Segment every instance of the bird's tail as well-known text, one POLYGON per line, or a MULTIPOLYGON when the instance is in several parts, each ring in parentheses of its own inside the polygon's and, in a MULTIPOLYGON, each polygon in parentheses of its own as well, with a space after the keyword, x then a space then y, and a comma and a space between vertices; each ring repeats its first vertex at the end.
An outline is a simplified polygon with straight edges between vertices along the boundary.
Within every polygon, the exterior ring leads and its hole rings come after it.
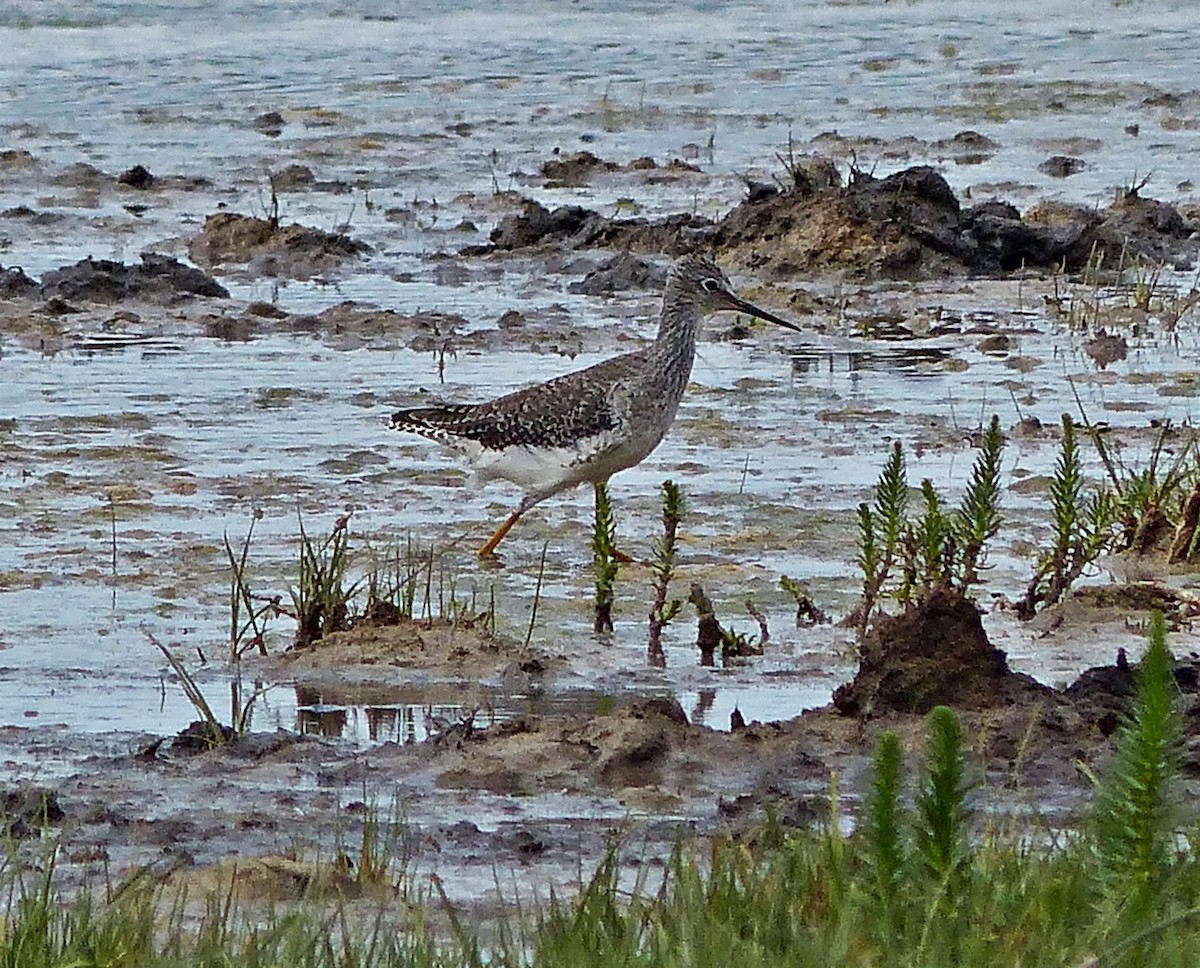
POLYGON ((415 408, 399 410, 391 415, 388 425, 390 429, 429 435, 453 433, 471 413, 472 407, 446 405, 444 406, 415 408))

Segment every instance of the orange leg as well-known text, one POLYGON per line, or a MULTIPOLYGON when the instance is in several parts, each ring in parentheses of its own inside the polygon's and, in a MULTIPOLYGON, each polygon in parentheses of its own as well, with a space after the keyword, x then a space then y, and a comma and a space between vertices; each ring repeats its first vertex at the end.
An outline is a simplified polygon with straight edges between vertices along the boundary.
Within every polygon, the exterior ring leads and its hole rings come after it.
POLYGON ((490 558, 495 556, 495 549, 521 517, 525 509, 521 507, 514 511, 479 550, 477 554, 481 558, 490 558))

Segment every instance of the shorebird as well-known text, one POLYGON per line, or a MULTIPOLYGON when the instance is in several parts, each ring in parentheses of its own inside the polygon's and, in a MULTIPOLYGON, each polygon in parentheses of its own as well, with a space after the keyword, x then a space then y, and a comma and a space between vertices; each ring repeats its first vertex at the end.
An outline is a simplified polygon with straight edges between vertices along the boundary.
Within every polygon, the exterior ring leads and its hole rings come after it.
POLYGON ((497 546, 527 511, 561 491, 585 483, 600 484, 616 473, 639 464, 655 449, 670 428, 690 378, 698 333, 705 316, 721 311, 743 312, 801 333, 800 327, 737 297, 725 272, 708 259, 687 255, 671 265, 663 294, 657 336, 652 345, 483 403, 459 405, 447 404, 396 411, 390 419, 390 429, 413 432, 442 443, 468 459, 479 483, 499 478, 518 484, 525 492, 520 504, 477 552, 482 559, 493 556, 497 546))

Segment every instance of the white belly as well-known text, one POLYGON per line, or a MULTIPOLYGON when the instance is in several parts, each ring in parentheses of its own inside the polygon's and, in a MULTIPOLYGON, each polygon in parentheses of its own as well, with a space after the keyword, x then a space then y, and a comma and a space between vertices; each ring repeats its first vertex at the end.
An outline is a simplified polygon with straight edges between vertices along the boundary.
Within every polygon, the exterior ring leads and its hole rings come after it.
POLYGON ((472 444, 469 449, 460 443, 456 448, 467 456, 479 480, 505 479, 530 492, 552 493, 578 484, 599 482, 640 462, 654 449, 658 442, 633 446, 612 431, 582 440, 568 447, 549 448, 518 446, 496 451, 472 444))

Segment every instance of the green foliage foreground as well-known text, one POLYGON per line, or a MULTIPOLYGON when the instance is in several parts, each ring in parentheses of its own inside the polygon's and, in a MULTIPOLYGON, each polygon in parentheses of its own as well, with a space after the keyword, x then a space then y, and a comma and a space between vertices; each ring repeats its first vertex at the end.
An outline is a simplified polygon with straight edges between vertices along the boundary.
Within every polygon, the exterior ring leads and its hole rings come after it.
POLYGON ((879 740, 855 831, 840 829, 836 788, 824 830, 788 832, 770 817, 752 844, 720 840, 703 849, 681 843, 664 865, 623 866, 615 849, 577 896, 507 909, 482 939, 438 896, 396 898, 365 914, 362 901, 302 902, 284 908, 244 909, 228 897, 212 899, 198 911, 177 896, 132 882, 102 901, 87 893, 65 902, 52 890, 52 865, 28 881, 8 870, 8 909, 0 924, 0 968, 133 968, 235 966, 246 968, 381 968, 395 966, 692 966, 696 968, 807 966, 1179 966, 1200 964, 1200 867, 1189 847, 1198 831, 1178 800, 1180 738, 1174 681, 1161 617, 1153 623, 1129 718, 1118 733, 1117 749, 1099 779, 1092 813, 1075 830, 1055 832, 1028 821, 988 819, 972 809, 971 797, 978 780, 960 720, 943 706, 929 714, 925 755, 910 769, 898 737, 887 732, 879 740))

